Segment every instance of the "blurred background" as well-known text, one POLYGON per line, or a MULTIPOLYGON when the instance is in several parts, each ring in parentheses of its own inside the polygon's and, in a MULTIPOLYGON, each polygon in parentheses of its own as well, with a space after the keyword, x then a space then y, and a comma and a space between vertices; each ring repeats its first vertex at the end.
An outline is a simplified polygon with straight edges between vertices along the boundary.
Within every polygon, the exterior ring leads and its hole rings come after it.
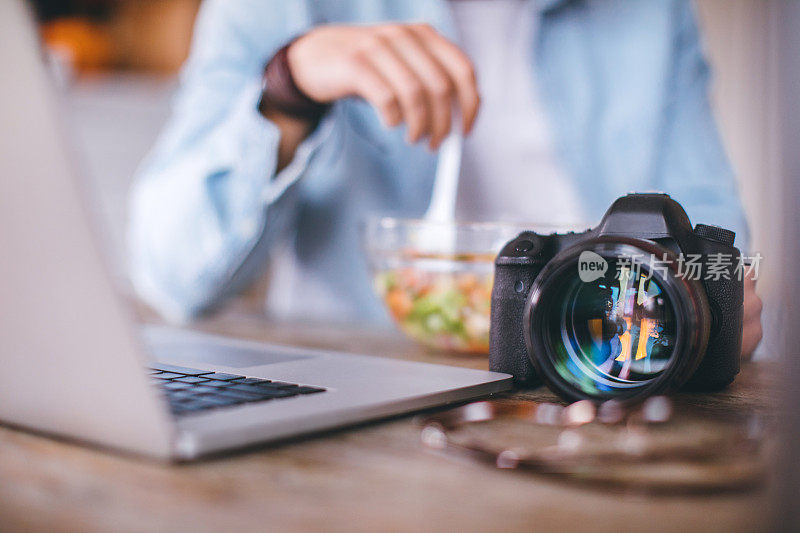
MULTIPOLYGON (((49 58, 66 95, 74 142, 98 198, 116 268, 123 284, 125 279, 125 255, 124 234, 127 190, 136 169, 167 118, 178 71, 189 50, 193 22, 201 0, 34 0, 49 58)), ((780 0, 696 0, 696 7, 704 31, 706 48, 714 73, 712 97, 723 138, 737 174, 751 228, 753 249, 763 255, 758 289, 765 302, 765 339, 756 357, 768 357, 776 351, 777 333, 783 329, 781 307, 782 293, 778 279, 783 214, 780 208, 782 180, 788 180, 781 150, 780 73, 784 55, 791 52, 780 46, 779 31, 784 1, 780 0)))

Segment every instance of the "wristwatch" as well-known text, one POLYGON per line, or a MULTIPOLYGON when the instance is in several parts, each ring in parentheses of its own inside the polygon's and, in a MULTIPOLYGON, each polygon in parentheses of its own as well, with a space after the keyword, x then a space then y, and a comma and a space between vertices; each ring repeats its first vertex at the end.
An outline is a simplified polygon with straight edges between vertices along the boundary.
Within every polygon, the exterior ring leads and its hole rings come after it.
POLYGON ((268 111, 274 111, 294 117, 316 123, 321 119, 331 106, 331 104, 319 102, 310 98, 297 87, 290 69, 288 61, 288 49, 296 40, 295 38, 277 51, 267 64, 264 70, 262 91, 258 107, 263 116, 268 111))

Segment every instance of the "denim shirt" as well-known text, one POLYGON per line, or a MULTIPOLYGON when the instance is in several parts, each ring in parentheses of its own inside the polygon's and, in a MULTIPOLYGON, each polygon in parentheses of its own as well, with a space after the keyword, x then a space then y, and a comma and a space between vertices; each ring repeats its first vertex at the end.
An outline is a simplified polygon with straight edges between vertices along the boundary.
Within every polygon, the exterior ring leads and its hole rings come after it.
MULTIPOLYGON (((368 214, 393 214, 408 217, 422 217, 429 202, 436 159, 424 146, 405 143, 403 128, 385 129, 369 104, 357 99, 339 100, 285 168, 276 174, 279 129, 257 112, 264 65, 279 47, 315 25, 330 23, 376 23, 386 21, 425 21, 457 43, 458 39, 447 0, 205 0, 198 17, 191 54, 183 70, 170 121, 141 169, 131 193, 129 235, 132 280, 141 297, 170 319, 187 320, 215 307, 263 273, 277 244, 291 251, 303 272, 322 282, 337 304, 325 314, 337 320, 387 320, 373 294, 359 239, 359 226, 368 214)), ((532 65, 559 158, 576 183, 589 222, 597 221, 615 198, 630 191, 665 191, 682 203, 693 222, 716 224, 736 230, 739 248, 747 246, 747 230, 734 176, 721 144, 708 99, 709 73, 690 0, 539 0, 540 25, 532 65)), ((315 292, 311 283, 291 296, 300 314, 314 308, 315 292)))

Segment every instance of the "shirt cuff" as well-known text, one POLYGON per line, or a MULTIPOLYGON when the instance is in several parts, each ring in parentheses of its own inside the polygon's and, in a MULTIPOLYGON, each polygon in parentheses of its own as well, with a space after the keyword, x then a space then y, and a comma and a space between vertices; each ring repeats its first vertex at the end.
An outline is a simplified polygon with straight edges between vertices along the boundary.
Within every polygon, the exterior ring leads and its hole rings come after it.
POLYGON ((258 104, 261 98, 262 86, 260 80, 253 80, 241 95, 231 122, 240 125, 235 134, 239 144, 239 149, 232 149, 228 155, 232 157, 231 166, 243 165, 241 175, 251 176, 261 183, 253 183, 260 191, 261 200, 268 205, 273 203, 294 183, 300 178, 318 149, 332 134, 334 123, 333 113, 328 113, 310 135, 300 143, 291 162, 282 170, 276 174, 278 151, 280 140, 280 129, 258 111, 258 104))
POLYGON ((309 163, 321 145, 325 143, 331 136, 334 125, 334 116, 329 112, 320 122, 312 133, 300 143, 295 152, 293 159, 285 168, 278 172, 265 189, 263 199, 268 204, 275 202, 290 186, 298 180, 306 169, 309 163))

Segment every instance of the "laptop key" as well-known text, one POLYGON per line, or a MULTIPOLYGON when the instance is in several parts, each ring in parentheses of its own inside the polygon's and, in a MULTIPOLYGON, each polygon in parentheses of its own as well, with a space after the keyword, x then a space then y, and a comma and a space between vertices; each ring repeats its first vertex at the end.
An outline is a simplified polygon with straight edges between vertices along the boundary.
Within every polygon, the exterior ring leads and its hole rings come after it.
POLYGON ((299 386, 297 384, 278 381, 271 381, 269 384, 270 387, 278 389, 287 389, 297 387, 299 386))
POLYGON ((271 381, 269 380, 258 378, 244 378, 246 379, 239 380, 238 379, 237 384, 248 384, 253 385, 253 384, 257 385, 271 383, 271 381))
POLYGON ((301 394, 312 394, 326 391, 326 389, 322 388, 315 387, 309 386, 300 386, 297 391, 301 394))
POLYGON ((242 391, 259 395, 262 398, 280 398, 292 396, 299 394, 298 392, 294 392, 290 389, 273 389, 263 386, 244 385, 240 387, 237 386, 229 388, 228 390, 234 389, 232 390, 242 391))
POLYGON ((190 376, 183 376, 185 377, 180 377, 173 380, 174 382, 189 383, 202 383, 208 381, 204 377, 190 376))
POLYGON ((195 369, 173 365, 166 364, 162 363, 151 363, 150 365, 151 369, 158 370, 166 372, 171 372, 191 376, 198 376, 208 374, 212 374, 212 371, 208 371, 195 369))
POLYGON ((210 394, 214 394, 219 391, 214 387, 206 387, 204 383, 197 386, 193 386, 193 387, 189 389, 192 393, 199 395, 204 395, 210 394))
POLYGON ((253 394, 257 395, 261 395, 272 391, 266 387, 262 385, 248 384, 233 384, 226 390, 232 390, 244 392, 253 394))
POLYGON ((241 403, 241 401, 236 399, 230 398, 225 398, 220 396, 214 395, 208 396, 203 396, 203 400, 211 403, 217 406, 229 406, 241 403))
POLYGON ((245 379, 244 376, 224 373, 214 373, 210 374, 205 374, 204 377, 210 379, 222 381, 226 381, 241 380, 245 379))
POLYGON ((191 384, 172 381, 167 381, 160 384, 160 386, 168 390, 175 391, 185 389, 192 387, 191 384))
POLYGON ((283 398, 300 395, 296 390, 288 389, 279 389, 275 390, 265 390, 265 397, 274 398, 283 398))
POLYGON ((194 393, 191 390, 191 388, 183 390, 167 390, 167 399, 170 401, 179 401, 191 399, 195 397, 194 393))
POLYGON ((220 398, 226 398, 236 400, 240 402, 244 402, 257 401, 263 399, 262 395, 256 393, 234 390, 230 388, 221 389, 216 392, 214 396, 220 398))
POLYGON ((185 375, 176 373, 168 372, 162 372, 159 374, 151 376, 156 379, 163 380, 168 380, 181 377, 185 377, 185 375))
POLYGON ((171 411, 176 415, 189 415, 208 409, 229 407, 240 404, 260 402, 322 392, 326 392, 324 388, 300 385, 292 383, 240 376, 222 373, 210 373, 196 376, 192 375, 185 375, 169 380, 160 381, 166 392, 171 411), (219 375, 223 379, 216 379, 219 375))
MULTIPOLYGON (((226 381, 207 380, 209 381, 202 382, 201 386, 203 387, 226 388, 230 386, 232 382, 226 381)), ((206 375, 202 377, 207 377, 206 375)))

